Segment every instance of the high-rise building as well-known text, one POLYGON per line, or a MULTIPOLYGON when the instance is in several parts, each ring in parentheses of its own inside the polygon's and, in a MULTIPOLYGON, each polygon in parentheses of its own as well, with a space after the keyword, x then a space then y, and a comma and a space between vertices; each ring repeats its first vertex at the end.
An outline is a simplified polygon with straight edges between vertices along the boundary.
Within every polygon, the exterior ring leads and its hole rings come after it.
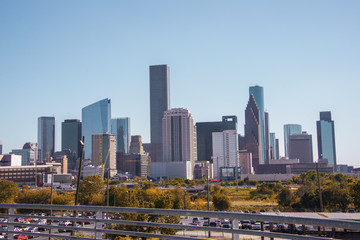
POLYGON ((107 132, 111 132, 111 100, 107 98, 82 108, 82 133, 85 139, 84 145, 85 159, 89 159, 91 157, 92 149, 92 134, 102 134, 107 132))
POLYGON ((162 152, 163 148, 162 142, 163 138, 162 120, 164 116, 164 111, 167 111, 170 107, 170 71, 168 65, 155 65, 150 67, 150 127, 151 149, 151 162, 161 162, 163 154, 162 152))
POLYGON ((79 119, 70 119, 63 122, 62 123, 62 144, 61 148, 62 152, 67 151, 67 167, 68 167, 67 171, 70 172, 70 171, 75 169, 76 161, 80 156, 81 152, 81 146, 80 141, 82 138, 82 125, 79 119))
POLYGON ((2 154, 3 145, 1 139, 0 142, 0 154, 2 154))
POLYGON ((275 157, 277 156, 276 147, 276 140, 275 133, 270 133, 270 160, 274 160, 278 158, 275 157))
POLYGON ((337 163, 336 158, 335 137, 334 122, 331 117, 331 113, 330 111, 326 111, 324 112, 320 112, 320 119, 317 123, 317 130, 318 152, 318 158, 321 159, 327 159, 329 164, 336 166, 337 163))
POLYGON ((170 162, 189 161, 193 164, 197 158, 196 154, 196 142, 193 140, 197 138, 196 137, 195 127, 194 127, 192 114, 187 109, 181 108, 175 108, 164 112, 163 123, 163 161, 170 162))
POLYGON ((213 146, 213 160, 214 178, 219 179, 220 181, 220 176, 226 175, 222 173, 228 170, 226 169, 239 167, 238 150, 238 136, 236 130, 226 130, 222 132, 212 132, 213 146))
POLYGON ((266 153, 266 142, 265 137, 266 139, 265 130, 265 119, 264 100, 264 92, 263 87, 257 85, 249 88, 249 96, 253 95, 255 101, 260 113, 259 118, 260 127, 261 129, 259 138, 261 139, 260 143, 261 151, 262 155, 259 155, 260 159, 260 164, 264 164, 267 162, 266 153))
POLYGON ((262 143, 261 132, 260 115, 260 111, 253 95, 250 96, 245 112, 245 135, 246 149, 251 153, 252 157, 252 165, 254 169, 255 173, 256 173, 258 165, 262 163, 261 161, 263 152, 262 151, 262 143))
POLYGON ((38 147, 40 156, 39 158, 41 163, 42 163, 51 159, 49 158, 54 155, 56 143, 55 145, 55 133, 55 117, 39 117, 38 120, 38 147))
POLYGON ((92 165, 95 166, 103 166, 105 171, 106 171, 105 174, 107 177, 107 173, 109 169, 110 171, 110 175, 111 177, 115 175, 116 173, 116 139, 115 135, 107 133, 102 133, 104 134, 93 134, 92 137, 92 165))
POLYGON ((264 137, 265 145, 265 164, 269 164, 270 159, 270 142, 269 125, 269 116, 268 112, 265 112, 265 139, 264 137))
POLYGON ((208 161, 213 162, 212 155, 213 157, 213 151, 212 132, 221 132, 227 130, 237 130, 237 116, 223 116, 222 121, 212 122, 196 122, 197 138, 197 159, 200 161, 208 161))
POLYGON ((131 136, 131 140, 129 153, 140 154, 145 154, 145 153, 142 143, 141 136, 139 135, 134 135, 136 136, 131 136))
POLYGON ((80 157, 81 149, 80 141, 82 138, 82 125, 79 119, 70 119, 68 120, 64 120, 64 122, 62 122, 62 145, 61 150, 69 149, 73 153, 76 155, 76 159, 80 157))
POLYGON ((111 133, 115 135, 116 135, 116 140, 117 144, 116 148, 116 152, 129 153, 130 141, 130 136, 131 138, 130 131, 130 118, 126 117, 127 118, 119 118, 111 119, 111 133))
POLYGON ((280 159, 279 144, 279 140, 277 137, 275 140, 275 146, 276 152, 275 156, 276 158, 274 159, 280 159))
POLYGON ((300 134, 302 133, 302 129, 301 125, 295 124, 285 124, 284 127, 284 141, 285 153, 285 157, 289 157, 289 137, 293 134, 300 134))
POLYGON ((313 158, 312 139, 312 135, 308 134, 304 132, 300 134, 293 134, 289 136, 289 158, 292 159, 299 159, 300 163, 313 163, 313 158))

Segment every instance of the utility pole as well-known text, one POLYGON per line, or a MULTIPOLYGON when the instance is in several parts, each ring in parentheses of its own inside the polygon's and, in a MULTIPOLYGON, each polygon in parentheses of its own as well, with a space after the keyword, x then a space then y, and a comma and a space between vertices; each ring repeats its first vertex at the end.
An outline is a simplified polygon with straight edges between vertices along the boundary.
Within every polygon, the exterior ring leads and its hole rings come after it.
MULTIPOLYGON (((210 195, 209 190, 210 192, 209 183, 209 175, 210 161, 209 164, 208 163, 206 170, 207 168, 207 175, 206 173, 207 177, 207 199, 208 211, 210 211, 210 195)), ((211 235, 211 231, 208 232, 208 236, 210 239, 211 235)), ((208 226, 210 226, 210 218, 208 218, 208 226)))

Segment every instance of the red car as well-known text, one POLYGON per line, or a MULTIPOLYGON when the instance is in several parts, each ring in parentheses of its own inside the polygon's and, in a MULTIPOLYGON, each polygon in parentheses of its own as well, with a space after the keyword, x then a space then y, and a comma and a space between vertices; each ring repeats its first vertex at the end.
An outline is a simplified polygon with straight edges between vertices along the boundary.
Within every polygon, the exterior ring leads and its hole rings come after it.
POLYGON ((28 235, 26 235, 16 234, 15 236, 14 234, 14 239, 26 239, 27 240, 28 239, 28 235))

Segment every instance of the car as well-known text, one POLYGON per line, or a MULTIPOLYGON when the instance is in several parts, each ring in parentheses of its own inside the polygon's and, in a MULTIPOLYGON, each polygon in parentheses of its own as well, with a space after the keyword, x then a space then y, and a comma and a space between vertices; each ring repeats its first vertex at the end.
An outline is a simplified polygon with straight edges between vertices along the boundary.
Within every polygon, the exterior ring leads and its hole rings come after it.
POLYGON ((241 229, 252 229, 252 226, 250 221, 248 220, 242 220, 240 221, 241 223, 241 229))
POLYGON ((59 234, 60 233, 71 232, 73 231, 69 229, 58 229, 59 234))
POLYGON ((231 228, 231 225, 229 221, 227 221, 223 223, 222 226, 224 228, 231 228))
POLYGON ((261 230, 261 223, 259 222, 255 222, 252 226, 252 230, 261 230))
POLYGON ((199 223, 200 221, 198 217, 194 217, 192 221, 194 223, 199 223))
POLYGON ((28 239, 28 235, 16 234, 14 235, 14 239, 28 239))
POLYGON ((210 222, 209 226, 212 227, 220 227, 219 223, 214 221, 213 221, 211 222, 210 222))
POLYGON ((204 221, 203 224, 203 226, 209 226, 209 221, 204 221))
POLYGON ((200 226, 200 222, 192 222, 194 223, 190 223, 190 225, 195 226, 200 226))

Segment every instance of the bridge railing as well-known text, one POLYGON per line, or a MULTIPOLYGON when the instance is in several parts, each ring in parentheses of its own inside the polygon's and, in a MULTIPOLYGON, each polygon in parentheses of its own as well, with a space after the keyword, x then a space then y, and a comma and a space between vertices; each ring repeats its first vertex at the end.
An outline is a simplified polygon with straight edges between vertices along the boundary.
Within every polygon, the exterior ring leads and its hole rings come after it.
POLYGON ((239 239, 239 235, 251 235, 271 238, 272 239, 276 238, 300 240, 313 240, 330 239, 328 238, 318 237, 307 235, 304 230, 301 235, 268 231, 260 231, 239 229, 238 224, 240 220, 246 220, 257 221, 262 223, 266 222, 273 223, 308 225, 331 228, 332 229, 348 229, 360 231, 360 222, 328 219, 321 219, 298 217, 289 217, 268 215, 226 212, 197 211, 189 210, 154 209, 146 208, 107 207, 99 206, 84 206, 50 205, 17 204, 0 204, 0 208, 7 209, 7 214, 0 214, 0 217, 8 219, 7 223, 2 223, 8 226, 7 229, 0 229, 0 232, 6 233, 9 240, 13 238, 14 234, 22 234, 22 232, 15 231, 15 226, 37 227, 43 226, 47 229, 63 229, 71 231, 76 231, 90 234, 74 235, 68 236, 50 231, 49 233, 31 233, 27 232, 26 235, 38 236, 67 239, 103 239, 106 234, 151 238, 168 239, 181 239, 186 240, 195 239, 195 237, 191 237, 175 235, 163 235, 165 234, 105 229, 102 228, 104 224, 150 227, 192 231, 202 231, 228 233, 232 235, 233 240, 239 239), (227 229, 223 228, 161 223, 153 222, 132 221, 117 219, 109 219, 105 217, 107 213, 130 214, 163 215, 168 216, 218 218, 230 219, 232 222, 232 229, 227 229), (54 211, 79 212, 91 212, 95 213, 94 218, 73 217, 53 216, 36 216, 35 218, 51 220, 76 222, 83 221, 94 222, 94 227, 82 227, 72 226, 42 225, 30 223, 23 223, 15 222, 15 218, 30 218, 35 216, 28 214, 19 214, 15 212, 22 209, 46 212, 54 211))

